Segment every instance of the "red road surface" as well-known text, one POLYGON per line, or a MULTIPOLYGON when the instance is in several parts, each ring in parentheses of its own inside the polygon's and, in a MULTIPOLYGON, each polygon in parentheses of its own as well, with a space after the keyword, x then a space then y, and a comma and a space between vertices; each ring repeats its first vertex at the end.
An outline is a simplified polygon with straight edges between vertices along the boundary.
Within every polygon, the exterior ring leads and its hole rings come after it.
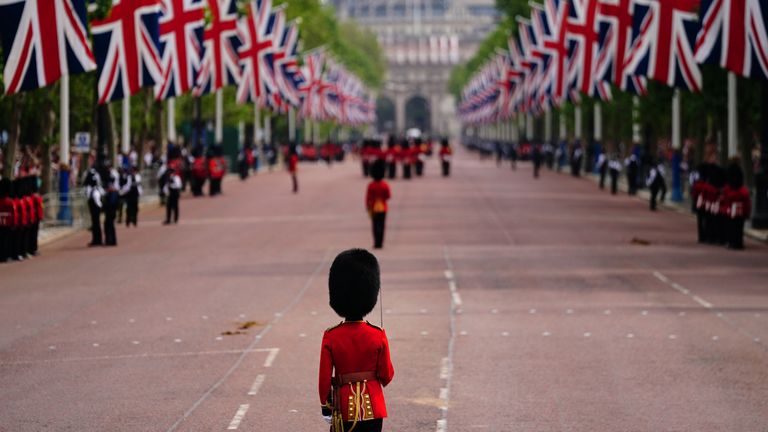
MULTIPOLYGON (((391 342, 396 375, 386 392, 390 416, 384 428, 390 431, 763 431, 768 423, 768 249, 750 241, 744 253, 696 244, 693 218, 668 212, 650 213, 645 202, 598 192, 594 183, 544 171, 540 180, 533 180, 528 165, 513 172, 459 151, 451 179, 439 178, 437 160, 429 161, 426 179, 395 180, 384 250, 377 252, 383 272, 383 321, 391 342), (630 244, 633 237, 649 241, 648 246, 630 244)), ((0 268, 0 431, 324 431, 315 384, 322 331, 339 321, 327 305, 327 270, 334 255, 345 248, 371 246, 370 224, 363 207, 364 181, 355 162, 329 167, 300 166, 300 195, 291 194, 288 174, 278 173, 225 182, 225 195, 212 199, 183 198, 179 226, 162 227, 160 210, 141 211, 139 229, 118 229, 119 248, 87 249, 88 233, 82 233, 44 247, 42 257, 0 268), (256 324, 239 335, 221 335, 248 320, 256 324)), ((368 318, 379 324, 379 309, 368 318)))

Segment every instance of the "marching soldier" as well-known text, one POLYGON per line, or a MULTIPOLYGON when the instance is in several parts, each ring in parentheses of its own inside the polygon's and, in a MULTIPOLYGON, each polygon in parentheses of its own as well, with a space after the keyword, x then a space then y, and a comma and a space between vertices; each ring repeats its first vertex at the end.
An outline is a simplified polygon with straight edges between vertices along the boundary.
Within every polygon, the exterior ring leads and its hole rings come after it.
POLYGON ((294 194, 298 193, 298 182, 297 175, 299 158, 295 146, 291 145, 290 148, 290 154, 287 162, 288 164, 288 170, 291 176, 292 180, 293 192, 294 194))
POLYGON ((383 160, 378 160, 371 166, 371 175, 373 179, 368 186, 366 196, 366 207, 372 222, 374 241, 374 248, 379 249, 383 247, 386 215, 388 209, 387 202, 391 196, 389 185, 383 180, 384 176, 385 166, 383 160))
POLYGON ((421 138, 417 138, 414 145, 413 150, 415 154, 414 163, 416 177, 422 177, 424 173, 424 168, 426 157, 426 147, 421 138))
POLYGON ((198 197, 204 195, 203 191, 204 185, 208 177, 208 171, 206 159, 202 150, 203 149, 197 149, 194 153, 194 159, 191 168, 191 189, 193 196, 198 197))
POLYGON ((532 144, 533 149, 532 152, 533 174, 534 178, 538 178, 540 169, 542 164, 542 155, 541 150, 539 144, 532 144))
POLYGON ((699 244, 708 242, 707 236, 706 219, 705 197, 706 197, 708 185, 708 175, 709 173, 708 164, 704 163, 697 167, 697 169, 691 173, 690 178, 691 190, 692 210, 696 215, 698 240, 699 244))
POLYGON ((658 162, 652 164, 646 183, 650 190, 651 195, 650 198, 650 210, 656 211, 657 207, 657 196, 661 193, 659 201, 664 202, 667 190, 665 175, 665 169, 663 161, 659 160, 658 162))
POLYGON ((450 176, 450 170, 452 155, 452 150, 450 146, 447 138, 443 138, 441 142, 441 147, 439 152, 439 156, 441 161, 442 173, 443 176, 446 177, 450 176))
POLYGON ((16 209, 11 194, 11 182, 7 179, 0 179, 0 263, 7 261, 13 257, 11 253, 15 214, 16 209))
POLYGON ((339 254, 331 266, 329 276, 329 288, 330 306, 345 321, 325 331, 322 342, 319 371, 319 393, 322 414, 325 420, 331 424, 330 432, 381 432, 387 412, 383 388, 390 383, 394 375, 394 369, 390 358, 389 343, 384 330, 363 320, 375 307, 380 287, 380 272, 377 260, 370 252, 360 249, 350 249, 339 254))
POLYGON ((401 146, 402 162, 403 166, 402 169, 403 175, 403 179, 410 180, 411 178, 412 156, 412 150, 410 145, 407 140, 403 140, 401 146))
POLYGON ((27 256, 27 246, 28 230, 30 223, 29 219, 30 215, 30 206, 25 198, 26 190, 23 180, 18 178, 13 181, 14 185, 14 200, 16 204, 18 218, 15 224, 16 230, 13 254, 19 260, 24 260, 27 256))
POLYGON ((727 245, 729 249, 740 250, 744 249, 743 238, 745 220, 749 218, 751 214, 751 197, 749 191, 744 185, 744 176, 738 159, 733 159, 728 168, 728 180, 723 192, 726 210, 726 215, 728 216, 727 229, 727 245))
POLYGON ((222 189, 221 186, 223 178, 226 172, 226 163, 222 153, 223 149, 220 147, 216 147, 213 157, 209 159, 208 172, 210 177, 209 196, 215 196, 221 193, 222 189))
POLYGON ((388 142, 387 150, 385 153, 385 160, 387 165, 388 173, 388 178, 391 180, 396 178, 397 164, 399 157, 400 150, 396 140, 392 135, 388 142))
POLYGON ((44 220, 44 216, 43 199, 39 192, 38 180, 38 176, 34 176, 29 179, 31 192, 30 196, 35 214, 35 219, 32 228, 32 232, 30 238, 30 253, 33 257, 38 255, 38 239, 40 223, 44 220))
POLYGON ((637 195, 637 182, 639 170, 639 162, 637 157, 633 152, 629 157, 625 159, 626 172, 628 189, 628 195, 637 195))

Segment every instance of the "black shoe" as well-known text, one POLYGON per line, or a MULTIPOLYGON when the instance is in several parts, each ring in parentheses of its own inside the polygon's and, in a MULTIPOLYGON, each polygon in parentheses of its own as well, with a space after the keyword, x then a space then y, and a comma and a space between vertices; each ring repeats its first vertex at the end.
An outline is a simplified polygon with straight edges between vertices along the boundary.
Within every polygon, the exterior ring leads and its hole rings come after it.
POLYGON ((172 223, 169 221, 165 221, 164 220, 163 225, 169 225, 172 223))
POLYGON ((92 242, 88 244, 87 247, 99 247, 103 245, 102 243, 94 243, 92 242))

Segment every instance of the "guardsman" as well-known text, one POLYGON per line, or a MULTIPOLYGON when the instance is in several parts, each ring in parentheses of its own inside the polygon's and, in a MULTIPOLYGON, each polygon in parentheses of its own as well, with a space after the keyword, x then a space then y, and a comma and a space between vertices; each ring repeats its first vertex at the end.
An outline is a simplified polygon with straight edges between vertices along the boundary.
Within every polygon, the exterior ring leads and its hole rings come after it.
POLYGON ((413 150, 415 154, 414 163, 416 177, 422 177, 424 173, 424 169, 426 157, 426 148, 421 138, 417 138, 414 145, 413 150))
POLYGON ((389 185, 384 180, 385 168, 385 164, 383 160, 377 160, 371 167, 371 175, 373 179, 368 186, 366 196, 366 208, 372 221, 372 228, 374 240, 374 248, 379 249, 383 247, 386 217, 388 209, 387 202, 391 196, 389 185))
POLYGON ((618 179, 622 169, 622 164, 619 159, 617 154, 614 154, 610 161, 608 163, 608 167, 611 180, 611 193, 616 196, 618 189, 618 179))
POLYGON ((393 136, 389 137, 387 149, 385 153, 385 159, 387 167, 388 174, 387 178, 391 180, 396 178, 396 171, 397 163, 399 156, 399 147, 396 140, 393 136))
POLYGON ((204 153, 200 147, 194 151, 194 157, 191 168, 191 189, 193 196, 198 197, 203 195, 203 191, 204 185, 208 177, 208 173, 207 162, 204 153))
POLYGON ((749 218, 751 214, 751 196, 744 184, 744 176, 739 161, 736 157, 731 162, 728 168, 728 176, 727 183, 723 191, 726 210, 726 215, 728 216, 727 229, 727 245, 729 249, 740 250, 744 249, 744 245, 743 241, 745 220, 749 218))
POLYGON ((360 249, 352 249, 340 253, 332 263, 329 274, 329 287, 330 307, 345 320, 336 326, 326 330, 323 336, 321 348, 318 385, 322 416, 331 424, 330 432, 381 432, 387 412, 383 388, 390 383, 394 375, 394 369, 391 360, 388 340, 384 330, 363 320, 375 307, 380 289, 380 272, 377 260, 370 252, 360 249))
POLYGON ((360 154, 362 170, 364 177, 368 177, 370 172, 370 156, 372 148, 372 144, 370 140, 363 140, 362 146, 360 150, 360 154))
POLYGON ((12 258, 11 252, 12 238, 12 231, 14 228, 15 211, 16 209, 11 194, 11 182, 7 179, 0 179, 0 263, 5 262, 12 258))
POLYGON ((450 146, 447 138, 443 138, 441 142, 441 147, 439 153, 439 157, 441 162, 442 172, 442 176, 446 177, 450 176, 450 172, 451 162, 453 152, 450 146))
POLYGON ((665 168, 662 160, 652 163, 646 182, 646 186, 650 188, 650 210, 655 211, 657 210, 657 197, 660 193, 659 201, 664 202, 667 191, 665 173, 665 168))
POLYGON ((292 181, 292 190, 294 194, 298 193, 298 181, 297 177, 298 165, 299 160, 295 145, 291 145, 289 151, 290 153, 287 161, 289 174, 291 175, 292 181))
POLYGON ((696 214, 697 224, 697 235, 699 243, 706 243, 707 240, 705 197, 708 184, 709 167, 708 164, 702 163, 693 171, 689 177, 689 181, 691 185, 691 191, 692 211, 696 214))
POLYGON ((84 182, 91 222, 91 229, 92 239, 88 246, 91 247, 102 245, 102 235, 100 217, 103 205, 103 198, 104 192, 101 186, 101 176, 95 167, 91 167, 87 173, 84 182))
POLYGON ((105 240, 104 244, 107 246, 116 246, 117 242, 115 224, 116 215, 119 198, 119 174, 111 165, 107 160, 103 177, 105 180, 105 193, 103 205, 104 217, 104 232, 105 240))
POLYGON ((30 240, 30 254, 34 256, 38 256, 38 237, 40 224, 44 221, 44 217, 43 198, 39 192, 38 177, 34 176, 30 178, 30 188, 31 192, 30 197, 34 207, 35 216, 35 221, 32 227, 32 232, 30 240))
POLYGON ((136 166, 132 166, 127 174, 125 183, 121 188, 121 195, 122 195, 126 205, 126 227, 129 227, 132 223, 135 228, 137 225, 137 220, 139 209, 139 199, 143 192, 141 182, 142 180, 140 175, 136 166))
POLYGON ((14 200, 16 204, 18 217, 17 222, 15 225, 16 229, 15 241, 13 253, 19 261, 25 259, 27 255, 27 250, 26 246, 27 240, 27 233, 29 226, 29 207, 25 199, 26 189, 23 181, 20 177, 13 181, 14 185, 14 200))
POLYGON ((608 161, 605 152, 601 152, 598 157, 596 164, 599 174, 599 187, 601 190, 605 188, 605 182, 608 169, 608 161))
POLYGON ((412 152, 410 144, 407 140, 403 140, 401 144, 402 163, 402 167, 403 179, 409 180, 411 179, 412 159, 411 154, 412 152))
POLYGON ((214 196, 220 194, 222 190, 221 186, 223 178, 226 172, 226 163, 223 156, 223 150, 219 145, 214 152, 214 156, 209 160, 208 169, 210 180, 209 195, 214 196))
POLYGON ((168 226, 172 221, 174 224, 178 223, 179 215, 179 201, 181 192, 182 184, 181 178, 178 171, 173 168, 169 168, 168 179, 165 186, 167 199, 166 208, 166 219, 163 224, 168 226))
POLYGON ((724 201, 722 193, 726 183, 726 170, 719 165, 714 163, 710 165, 709 182, 711 186, 707 200, 710 204, 708 213, 707 224, 709 235, 711 244, 726 245, 726 230, 727 218, 724 206, 724 201))

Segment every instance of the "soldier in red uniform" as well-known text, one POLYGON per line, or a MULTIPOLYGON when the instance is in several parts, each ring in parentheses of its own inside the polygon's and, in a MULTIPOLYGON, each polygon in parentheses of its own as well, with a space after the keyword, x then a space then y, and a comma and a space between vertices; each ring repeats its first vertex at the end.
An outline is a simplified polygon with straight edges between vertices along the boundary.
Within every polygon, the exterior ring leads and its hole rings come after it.
POLYGON ((29 209, 24 197, 24 186, 21 179, 13 180, 14 201, 17 217, 14 223, 14 236, 13 255, 18 260, 22 260, 26 258, 26 245, 27 231, 29 224, 29 209))
POLYGON ((5 262, 12 258, 11 253, 15 214, 15 208, 13 200, 11 197, 11 182, 7 179, 0 179, 0 263, 5 262))
POLYGON ((208 176, 208 171, 207 162, 202 150, 197 148, 194 152, 194 159, 191 168, 191 189, 193 196, 198 197, 204 195, 203 191, 204 185, 208 176))
POLYGON ((393 379, 394 371, 390 356, 388 339, 384 330, 362 319, 375 308, 380 287, 380 274, 378 262, 373 254, 361 249, 350 249, 339 254, 331 265, 329 276, 329 289, 330 305, 337 314, 345 319, 342 323, 325 331, 322 341, 319 372, 319 394, 323 416, 331 425, 330 432, 381 432, 384 419, 387 415, 383 389, 393 379))
POLYGON ((288 170, 290 174, 292 179, 293 191, 294 194, 298 193, 298 181, 297 176, 298 164, 299 158, 295 146, 290 146, 290 153, 288 157, 288 170))
POLYGON ((411 178, 413 159, 413 150, 410 144, 407 140, 403 140, 401 144, 401 157, 402 165, 403 179, 410 180, 411 178))
POLYGON ((439 157, 441 161, 442 171, 442 175, 447 178, 450 174, 450 168, 452 156, 453 153, 447 138, 443 138, 441 142, 441 147, 439 153, 439 157))
POLYGON ((371 174, 373 179, 368 186, 366 196, 366 207, 372 221, 372 226, 374 241, 374 248, 379 249, 383 247, 386 216, 388 209, 387 202, 391 196, 389 185, 383 180, 385 172, 385 164, 383 160, 378 160, 371 166, 371 174))
POLYGON ((744 185, 744 176, 738 160, 733 160, 728 169, 728 180, 723 192, 725 212, 728 217, 727 222, 726 234, 728 248, 738 250, 744 249, 743 238, 744 226, 745 220, 749 218, 751 214, 751 197, 749 191, 744 185))
POLYGON ((226 172, 226 162, 222 154, 223 150, 221 147, 216 147, 213 158, 209 158, 208 171, 210 178, 209 195, 214 196, 221 193, 221 186, 223 178, 226 172))
POLYGON ((387 168, 388 176, 387 176, 390 180, 396 178, 396 168, 400 150, 396 140, 394 137, 390 137, 388 142, 387 149, 384 155, 387 168))
POLYGON ((40 223, 44 220, 43 205, 43 201, 42 197, 39 193, 38 178, 37 176, 32 176, 28 178, 30 194, 29 195, 29 199, 32 205, 35 217, 32 224, 29 236, 29 254, 33 256, 38 256, 38 236, 40 223))

